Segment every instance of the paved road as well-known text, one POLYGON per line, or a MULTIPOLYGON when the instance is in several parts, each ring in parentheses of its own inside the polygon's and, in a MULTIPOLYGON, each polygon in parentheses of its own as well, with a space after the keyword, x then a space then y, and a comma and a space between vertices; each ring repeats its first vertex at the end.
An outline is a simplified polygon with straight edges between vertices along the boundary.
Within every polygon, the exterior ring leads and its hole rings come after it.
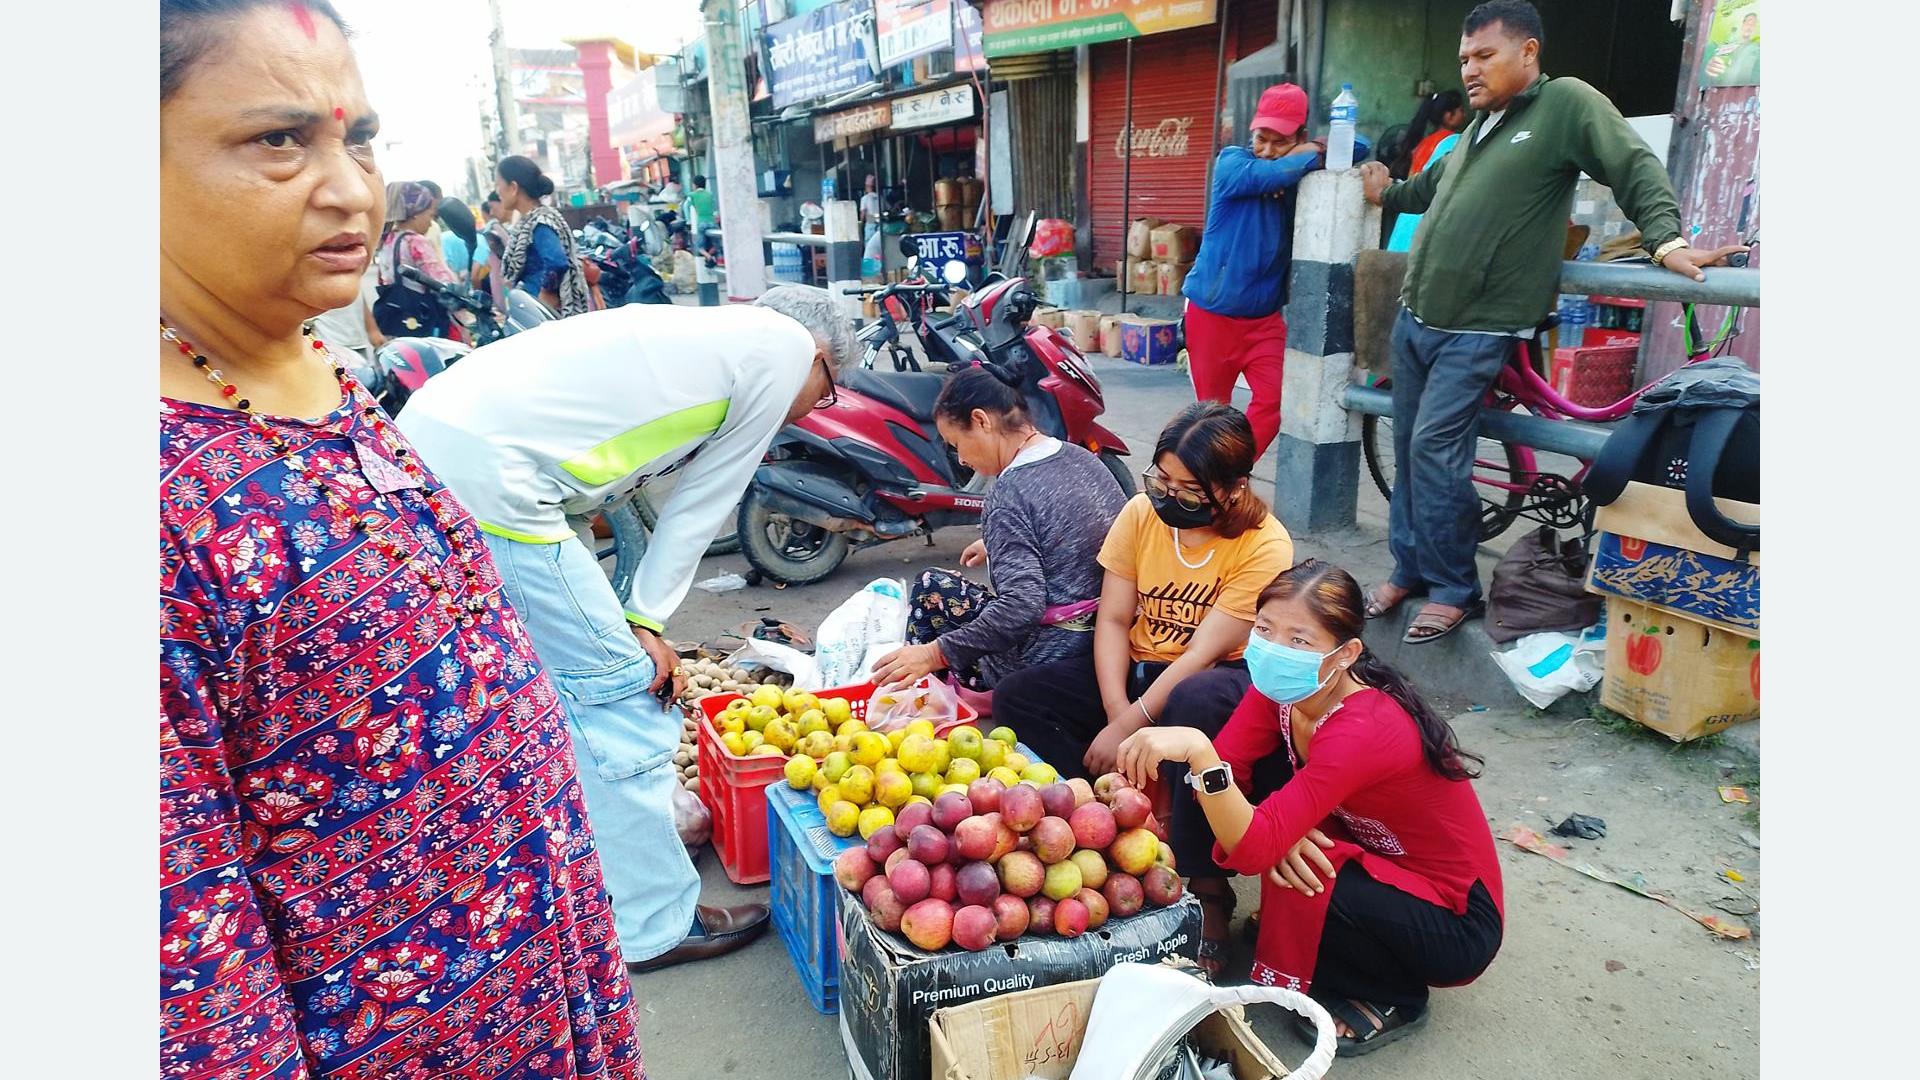
MULTIPOLYGON (((1337 1063, 1335 1076, 1362 1078, 1446 1073, 1503 1080, 1551 1077, 1749 1078, 1758 1074, 1758 945, 1723 943, 1674 910, 1501 843, 1508 933, 1499 960, 1476 985, 1436 993, 1433 1020, 1421 1035, 1367 1057, 1337 1063)), ((1642 873, 1650 887, 1697 911, 1739 891, 1716 876, 1721 869, 1736 869, 1756 897, 1758 881, 1757 820, 1748 808, 1722 804, 1715 793, 1726 754, 1711 747, 1676 748, 1633 731, 1606 729, 1591 721, 1540 716, 1513 698, 1455 720, 1464 744, 1488 758, 1479 793, 1495 832, 1519 822, 1540 830, 1574 810, 1604 817, 1611 827, 1604 841, 1568 841, 1576 856, 1619 874, 1642 873)), ((780 941, 771 935, 741 953, 636 979, 649 1074, 659 1080, 723 1077, 840 1077, 846 1070, 835 1023, 806 1004, 780 941)), ((856 553, 829 582, 806 589, 753 588, 715 597, 695 591, 674 623, 675 634, 705 640, 764 612, 810 628, 843 597, 874 576, 905 577, 932 565, 955 565, 969 534, 948 529, 926 542, 904 541, 856 553)), ((1134 446, 1134 468, 1143 467, 1157 429, 1190 395, 1184 374, 1096 360, 1108 392, 1110 424, 1134 446)), ((1362 490, 1358 527, 1334 536, 1300 538, 1300 552, 1335 559, 1368 581, 1385 570, 1384 503, 1368 486, 1362 490)), ((765 898, 765 887, 737 889, 725 880, 710 850, 701 857, 709 901, 765 898)), ((1270 1014, 1255 1014, 1255 1025, 1283 1060, 1298 1061, 1306 1051, 1270 1014)), ((735 555, 706 561, 702 576, 746 567, 735 555)), ((1228 967, 1229 978, 1244 979, 1249 955, 1241 944, 1228 967)), ((1255 882, 1241 881, 1243 913, 1258 903, 1255 882)))

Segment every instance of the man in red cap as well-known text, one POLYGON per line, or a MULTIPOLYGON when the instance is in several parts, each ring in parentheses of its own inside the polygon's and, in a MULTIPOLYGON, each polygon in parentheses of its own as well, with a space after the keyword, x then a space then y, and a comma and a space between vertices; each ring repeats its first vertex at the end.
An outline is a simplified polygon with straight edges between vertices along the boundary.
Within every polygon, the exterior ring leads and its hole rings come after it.
MULTIPOLYGON (((1263 455, 1279 430, 1286 327, 1282 311, 1287 298, 1295 188, 1305 174, 1321 166, 1324 146, 1307 138, 1308 97, 1300 87, 1285 82, 1265 90, 1250 124, 1250 144, 1223 148, 1215 162, 1209 208, 1200 250, 1182 289, 1186 298, 1185 331, 1191 376, 1197 399, 1230 403, 1237 380, 1244 373, 1253 395, 1247 414, 1255 436, 1257 453, 1263 455)), ((1365 142, 1356 138, 1356 160, 1365 155, 1365 142)))

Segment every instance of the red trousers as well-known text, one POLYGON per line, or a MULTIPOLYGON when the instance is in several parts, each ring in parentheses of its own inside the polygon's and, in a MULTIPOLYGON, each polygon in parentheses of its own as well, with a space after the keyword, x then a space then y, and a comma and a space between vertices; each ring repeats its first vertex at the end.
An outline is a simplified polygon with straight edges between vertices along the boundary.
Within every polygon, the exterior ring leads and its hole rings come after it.
POLYGON ((1253 396, 1247 414, 1256 443, 1256 457, 1263 455, 1279 431, 1287 325, 1280 311, 1264 317, 1238 318, 1216 314, 1188 302, 1184 317, 1190 376, 1198 399, 1231 404, 1237 380, 1244 373, 1253 396))

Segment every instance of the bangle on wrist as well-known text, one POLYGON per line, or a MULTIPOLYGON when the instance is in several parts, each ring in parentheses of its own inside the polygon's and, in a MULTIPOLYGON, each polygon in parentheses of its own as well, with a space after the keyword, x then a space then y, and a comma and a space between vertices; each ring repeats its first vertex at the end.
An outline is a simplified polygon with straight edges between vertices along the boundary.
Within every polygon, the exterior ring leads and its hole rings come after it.
POLYGON ((1137 708, 1149 726, 1155 725, 1156 721, 1144 704, 1144 700, 1134 701, 1134 707, 1137 708))
POLYGON ((1662 265, 1669 256, 1676 251, 1690 246, 1684 238, 1677 237, 1661 245, 1654 251, 1654 260, 1657 265, 1662 265))

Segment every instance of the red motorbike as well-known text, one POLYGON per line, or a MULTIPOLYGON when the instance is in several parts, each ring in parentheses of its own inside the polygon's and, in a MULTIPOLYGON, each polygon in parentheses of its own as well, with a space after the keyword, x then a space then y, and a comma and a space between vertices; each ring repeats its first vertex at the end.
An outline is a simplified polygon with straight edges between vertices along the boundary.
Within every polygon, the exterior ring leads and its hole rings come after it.
MULTIPOLYGON (((936 373, 872 371, 852 366, 841 369, 835 404, 812 413, 779 433, 741 501, 737 527, 743 553, 763 579, 803 585, 829 576, 853 549, 925 534, 944 526, 978 522, 985 503, 986 480, 966 468, 938 435, 932 410, 944 378, 936 373)), ((1126 493, 1134 492, 1125 443, 1098 422, 1105 405, 1099 381, 1069 337, 1052 328, 1029 324, 1037 301, 1025 278, 991 281, 963 302, 953 316, 929 324, 962 364, 978 364, 1022 392, 1037 429, 1098 454, 1126 493)))

